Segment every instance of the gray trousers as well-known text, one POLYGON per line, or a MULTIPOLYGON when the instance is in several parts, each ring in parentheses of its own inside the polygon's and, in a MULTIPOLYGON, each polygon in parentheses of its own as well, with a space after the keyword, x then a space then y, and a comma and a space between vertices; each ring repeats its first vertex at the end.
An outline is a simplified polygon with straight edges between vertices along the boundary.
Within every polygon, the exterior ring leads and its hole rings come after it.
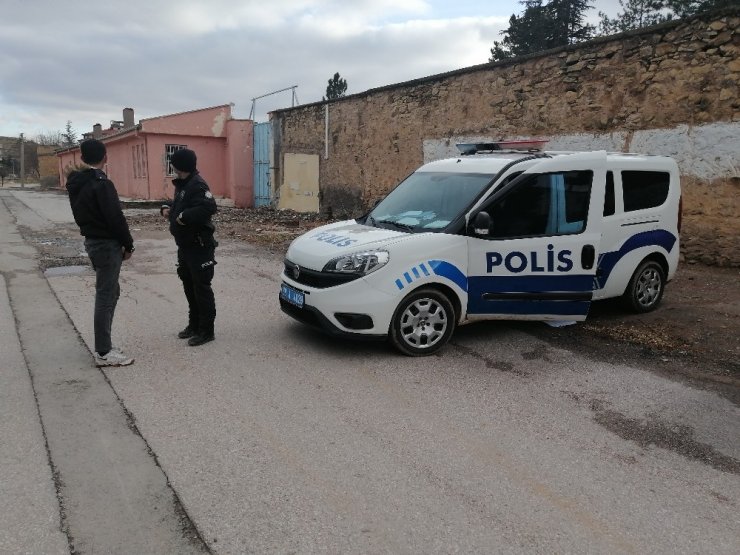
POLYGON ((114 313, 120 294, 119 278, 123 257, 121 243, 114 239, 105 239, 85 238, 85 247, 96 274, 96 292, 95 297, 94 320, 95 351, 100 354, 109 352, 112 348, 111 331, 114 313))

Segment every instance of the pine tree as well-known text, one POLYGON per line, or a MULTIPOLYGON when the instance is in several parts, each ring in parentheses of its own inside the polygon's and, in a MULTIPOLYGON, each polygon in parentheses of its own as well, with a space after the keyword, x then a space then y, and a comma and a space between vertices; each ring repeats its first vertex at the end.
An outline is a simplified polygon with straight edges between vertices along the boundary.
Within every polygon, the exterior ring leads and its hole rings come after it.
POLYGON ((345 96, 347 88, 347 84, 346 80, 341 78, 338 72, 334 74, 332 79, 328 80, 328 83, 326 91, 326 100, 333 100, 345 96))
POLYGON ((65 127, 65 131, 62 135, 63 141, 63 147, 69 147, 76 146, 78 142, 77 137, 76 131, 72 127, 72 121, 68 120, 65 127))
POLYGON ((584 23, 585 13, 593 7, 588 0, 553 0, 547 5, 548 17, 551 21, 550 26, 549 47, 553 48, 580 42, 591 39, 595 31, 595 26, 584 23))
POLYGON ((622 11, 613 18, 609 18, 602 12, 598 12, 601 19, 599 27, 602 34, 613 34, 657 24, 677 18, 690 17, 702 12, 733 6, 737 4, 737 0, 618 0, 622 11))
POLYGON ((500 42, 494 41, 489 61, 495 61, 542 51, 591 39, 595 29, 592 25, 584 24, 585 14, 591 7, 588 0, 553 0, 543 5, 543 0, 519 0, 525 9, 519 17, 512 15, 509 21, 509 28, 501 33, 506 37, 500 42))

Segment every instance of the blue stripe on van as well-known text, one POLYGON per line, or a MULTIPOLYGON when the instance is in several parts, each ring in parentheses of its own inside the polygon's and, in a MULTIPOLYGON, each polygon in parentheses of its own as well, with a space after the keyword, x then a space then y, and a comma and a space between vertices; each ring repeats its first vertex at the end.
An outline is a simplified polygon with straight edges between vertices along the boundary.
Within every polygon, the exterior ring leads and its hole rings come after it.
POLYGON ((473 276, 468 279, 468 314, 503 314, 522 315, 533 314, 573 316, 587 315, 591 301, 586 300, 528 299, 524 300, 512 299, 483 299, 486 293, 564 293, 565 298, 570 293, 580 292, 589 293, 593 290, 593 275, 529 275, 527 276, 473 276))
POLYGON ((618 251, 614 251, 600 254, 599 258, 597 278, 598 288, 603 288, 616 264, 627 254, 632 251, 645 246, 656 245, 663 248, 670 253, 677 240, 676 236, 666 230, 653 230, 639 233, 629 238, 621 247, 618 251))
POLYGON ((452 264, 448 262, 437 260, 429 260, 429 264, 435 274, 448 279, 453 282, 464 291, 468 291, 468 279, 462 271, 452 264))
POLYGON ((498 293, 536 292, 566 292, 589 291, 593 290, 593 275, 568 275, 536 275, 514 276, 472 276, 468 279, 469 287, 469 294, 498 293))

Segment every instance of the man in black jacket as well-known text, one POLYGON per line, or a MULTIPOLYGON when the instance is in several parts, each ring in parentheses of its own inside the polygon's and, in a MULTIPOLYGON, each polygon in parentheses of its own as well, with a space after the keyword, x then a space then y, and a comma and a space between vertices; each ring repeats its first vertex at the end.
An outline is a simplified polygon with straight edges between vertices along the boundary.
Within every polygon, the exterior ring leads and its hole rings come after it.
POLYGON ((114 313, 120 294, 119 278, 122 262, 130 258, 134 250, 133 241, 114 185, 102 170, 107 160, 105 145, 100 141, 92 139, 81 142, 80 147, 82 160, 90 169, 70 172, 66 185, 74 218, 85 238, 85 247, 96 274, 96 289, 94 314, 95 360, 97 366, 120 366, 132 364, 133 360, 111 345, 111 330, 114 313))
POLYGON ((216 242, 214 238, 215 227, 212 222, 212 216, 218 209, 207 184, 196 168, 197 160, 195 152, 188 149, 179 149, 171 155, 170 162, 177 176, 173 181, 175 188, 173 202, 162 206, 160 213, 169 220, 170 230, 175 239, 178 249, 178 265, 177 272, 182 282, 189 309, 188 326, 178 333, 178 338, 187 339, 190 346, 198 346, 214 340, 214 324, 216 313, 214 294, 211 285, 214 275, 216 242))

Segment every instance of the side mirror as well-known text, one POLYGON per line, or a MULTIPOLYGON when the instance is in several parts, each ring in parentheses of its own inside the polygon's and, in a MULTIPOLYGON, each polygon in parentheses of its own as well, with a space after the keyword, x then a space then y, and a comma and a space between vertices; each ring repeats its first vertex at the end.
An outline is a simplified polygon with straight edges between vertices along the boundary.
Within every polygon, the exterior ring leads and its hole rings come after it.
POLYGON ((473 233, 480 236, 489 236, 492 224, 492 220, 489 214, 484 211, 480 211, 482 212, 477 213, 473 221, 472 225, 473 233))

